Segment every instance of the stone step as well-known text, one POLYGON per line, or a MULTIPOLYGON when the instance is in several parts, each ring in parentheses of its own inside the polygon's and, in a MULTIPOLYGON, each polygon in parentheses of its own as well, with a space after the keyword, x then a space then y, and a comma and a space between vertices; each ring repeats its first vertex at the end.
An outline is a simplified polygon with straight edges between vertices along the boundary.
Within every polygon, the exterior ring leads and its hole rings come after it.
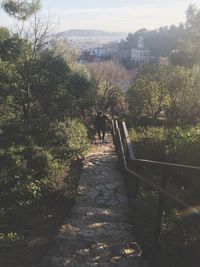
POLYGON ((128 266, 132 267, 141 266, 146 266, 139 256, 142 252, 135 242, 130 242, 129 244, 120 242, 106 242, 104 243, 93 240, 84 239, 80 239, 60 240, 57 244, 57 253, 52 253, 53 255, 49 260, 49 266, 55 267, 74 266, 128 266))
POLYGON ((117 223, 101 222, 97 223, 97 222, 90 224, 86 225, 85 223, 81 223, 77 226, 77 222, 73 221, 73 224, 64 224, 61 229, 60 231, 59 238, 64 239, 70 239, 74 238, 83 239, 92 239, 102 242, 106 241, 111 240, 114 242, 129 242, 133 241, 132 227, 130 224, 126 223, 117 223))
POLYGON ((127 223, 129 222, 128 215, 128 209, 124 208, 121 212, 118 208, 102 208, 87 206, 75 206, 70 215, 69 219, 66 220, 66 223, 72 221, 70 220, 75 220, 78 222, 85 222, 86 224, 90 224, 94 222, 123 222, 127 223))
POLYGON ((129 224, 128 207, 128 202, 125 191, 123 179, 118 168, 118 164, 117 157, 114 151, 114 148, 111 143, 108 144, 97 144, 93 152, 87 156, 84 164, 83 171, 81 176, 76 199, 76 204, 69 217, 63 224, 55 241, 55 244, 49 252, 48 255, 38 267, 147 267, 146 263, 141 258, 142 252, 135 239, 132 226, 129 224))

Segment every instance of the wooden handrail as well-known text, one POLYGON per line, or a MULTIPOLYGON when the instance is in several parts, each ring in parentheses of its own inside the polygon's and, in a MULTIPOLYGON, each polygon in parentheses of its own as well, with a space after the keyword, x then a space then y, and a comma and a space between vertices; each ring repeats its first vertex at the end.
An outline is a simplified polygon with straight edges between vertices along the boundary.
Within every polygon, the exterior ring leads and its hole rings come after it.
MULTIPOLYGON (((200 171, 200 167, 196 166, 185 165, 155 161, 144 159, 136 159, 131 142, 125 122, 121 123, 122 127, 119 127, 119 123, 116 119, 112 124, 114 126, 113 133, 115 133, 114 141, 116 140, 115 144, 116 148, 116 151, 119 151, 119 156, 123 163, 123 167, 124 171, 133 177, 145 183, 155 190, 159 193, 159 199, 156 219, 155 226, 154 241, 153 248, 151 265, 153 266, 157 255, 157 251, 161 229, 165 198, 170 198, 178 204, 185 208, 190 210, 199 217, 200 215, 199 210, 193 207, 173 194, 167 191, 167 184, 169 179, 168 172, 169 168, 176 169, 191 170, 200 171), (129 167, 139 165, 135 163, 152 166, 162 167, 164 172, 161 181, 161 185, 158 185, 143 176, 136 171, 129 167), (125 152, 129 153, 127 158, 127 156, 125 152), (128 162, 126 161, 128 157, 128 162), (123 140, 122 135, 124 138, 123 140)), ((134 196, 136 200, 137 196, 134 196)))

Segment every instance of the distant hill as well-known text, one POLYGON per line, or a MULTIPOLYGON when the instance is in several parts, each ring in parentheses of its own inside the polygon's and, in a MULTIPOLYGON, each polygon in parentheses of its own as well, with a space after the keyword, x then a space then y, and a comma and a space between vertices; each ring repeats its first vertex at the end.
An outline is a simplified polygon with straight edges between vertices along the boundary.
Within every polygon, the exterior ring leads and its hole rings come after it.
POLYGON ((127 34, 126 32, 110 32, 99 30, 81 29, 73 29, 66 31, 58 33, 63 37, 99 37, 101 36, 114 37, 124 38, 128 35, 127 34))
POLYGON ((71 30, 60 32, 56 34, 56 38, 58 38, 67 39, 71 45, 79 50, 79 51, 101 46, 106 43, 113 42, 117 42, 127 37, 128 33, 124 32, 109 32, 100 30, 80 29, 71 29, 71 30))

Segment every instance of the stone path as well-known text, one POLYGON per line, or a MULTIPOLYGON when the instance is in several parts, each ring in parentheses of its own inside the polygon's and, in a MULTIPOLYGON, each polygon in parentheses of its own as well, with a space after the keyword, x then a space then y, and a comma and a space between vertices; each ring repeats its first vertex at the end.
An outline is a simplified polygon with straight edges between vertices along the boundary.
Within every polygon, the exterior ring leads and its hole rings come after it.
POLYGON ((100 144, 96 143, 93 147, 93 152, 90 153, 85 160, 82 174, 80 180, 76 202, 70 217, 61 228, 54 247, 49 253, 48 260, 41 265, 47 267, 110 267, 114 266, 123 267, 131 267, 146 266, 140 258, 141 250, 135 242, 132 231, 132 227, 129 223, 128 218, 128 204, 123 183, 123 179, 119 171, 117 158, 112 143, 100 144))

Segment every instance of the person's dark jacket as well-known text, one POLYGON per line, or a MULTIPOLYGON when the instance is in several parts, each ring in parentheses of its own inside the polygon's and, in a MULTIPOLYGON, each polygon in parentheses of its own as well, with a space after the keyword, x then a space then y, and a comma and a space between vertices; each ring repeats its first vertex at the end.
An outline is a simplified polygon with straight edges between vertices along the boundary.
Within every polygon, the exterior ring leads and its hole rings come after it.
POLYGON ((97 115, 95 119, 95 126, 96 130, 98 130, 105 129, 106 127, 106 121, 110 122, 111 124, 111 122, 108 117, 104 114, 104 115, 101 116, 97 115))

